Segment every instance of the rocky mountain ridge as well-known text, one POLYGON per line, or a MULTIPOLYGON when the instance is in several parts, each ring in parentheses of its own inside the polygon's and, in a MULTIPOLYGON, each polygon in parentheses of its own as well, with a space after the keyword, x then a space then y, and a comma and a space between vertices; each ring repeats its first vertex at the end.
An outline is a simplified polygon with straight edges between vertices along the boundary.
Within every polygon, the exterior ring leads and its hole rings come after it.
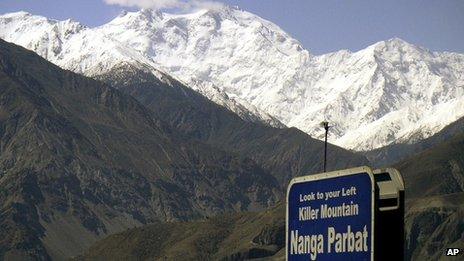
POLYGON ((239 114, 243 119, 263 121, 275 126, 294 126, 317 138, 322 138, 322 131, 318 124, 325 119, 333 123, 331 139, 337 145, 356 150, 369 150, 395 143, 412 143, 430 136, 464 115, 464 54, 432 52, 399 39, 382 41, 357 52, 342 51, 318 56, 312 55, 298 42, 274 24, 248 12, 230 7, 211 10, 206 9, 184 14, 171 14, 146 9, 136 12, 126 12, 104 25, 94 28, 88 28, 72 21, 55 21, 21 12, 0 16, 0 37, 35 51, 59 66, 90 76, 103 74, 121 62, 140 63, 151 67, 153 71, 160 70, 178 79, 217 103, 239 114))
POLYGON ((105 84, 57 67, 30 51, 0 40, 0 230, 3 237, 0 241, 0 259, 25 259, 31 257, 43 260, 66 258, 79 253, 97 239, 105 235, 158 220, 187 220, 214 215, 223 212, 264 209, 274 204, 283 195, 276 179, 251 159, 193 140, 187 140, 133 98, 105 84))

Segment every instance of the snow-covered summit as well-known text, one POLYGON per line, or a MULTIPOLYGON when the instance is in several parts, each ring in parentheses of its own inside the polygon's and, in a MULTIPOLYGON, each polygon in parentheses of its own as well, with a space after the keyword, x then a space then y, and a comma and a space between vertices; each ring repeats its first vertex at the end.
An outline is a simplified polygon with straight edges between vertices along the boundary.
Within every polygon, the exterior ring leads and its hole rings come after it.
POLYGON ((338 136, 337 143, 353 149, 366 149, 377 148, 391 143, 412 142, 432 135, 448 124, 464 116, 464 55, 458 54, 433 52, 398 39, 390 39, 370 46, 363 50, 354 53, 343 51, 315 57, 314 68, 320 75, 312 85, 315 90, 323 90, 315 96, 328 97, 320 102, 321 107, 317 110, 309 110, 294 118, 288 125, 307 126, 315 126, 319 122, 318 115, 322 115, 335 124, 334 130, 338 136))
POLYGON ((357 52, 343 50, 325 55, 313 56, 298 42, 276 25, 249 12, 227 6, 219 8, 198 10, 183 14, 172 14, 146 9, 135 12, 125 12, 107 24, 94 28, 88 28, 76 24, 68 34, 54 33, 52 27, 58 22, 39 17, 24 19, 12 18, 12 14, 0 16, 0 37, 32 49, 51 61, 63 67, 92 76, 104 73, 117 63, 122 61, 144 64, 168 73, 186 83, 212 100, 240 114, 247 110, 262 119, 275 117, 288 126, 295 126, 320 139, 323 133, 319 125, 322 120, 328 120, 334 125, 330 138, 332 142, 348 148, 360 150, 377 148, 391 143, 412 141, 432 135, 448 124, 464 115, 464 54, 433 52, 396 38, 379 42, 357 52))
MULTIPOLYGON (((88 28, 72 20, 58 21, 24 12, 11 13, 0 16, 0 38, 20 45, 34 51, 46 59, 63 68, 92 77, 96 77, 111 72, 113 68, 119 67, 123 64, 129 64, 144 70, 148 67, 160 80, 164 79, 161 65, 152 59, 149 48, 154 43, 142 33, 149 34, 155 31, 154 25, 164 17, 161 12, 146 9, 138 12, 124 12, 117 17, 109 24, 95 28, 88 28), (119 26, 121 30, 132 28, 140 33, 138 38, 135 33, 127 39, 119 38, 119 36, 111 32, 111 28, 119 21, 128 27, 119 26), (134 40, 129 43, 128 39, 134 40)), ((246 101, 238 101, 239 98, 231 98, 223 91, 211 84, 201 83, 192 87, 213 101, 235 112, 245 120, 263 122, 276 127, 284 127, 282 123, 274 117, 252 105, 245 106, 246 101)), ((182 81, 186 79, 178 78, 182 81)))
POLYGON ((39 16, 35 16, 26 12, 21 11, 1 16, 0 23, 0 29, 1 38, 23 46, 36 52, 40 55, 46 57, 53 57, 58 55, 62 50, 62 42, 68 39, 85 28, 82 24, 71 20, 60 21, 54 20, 39 16))

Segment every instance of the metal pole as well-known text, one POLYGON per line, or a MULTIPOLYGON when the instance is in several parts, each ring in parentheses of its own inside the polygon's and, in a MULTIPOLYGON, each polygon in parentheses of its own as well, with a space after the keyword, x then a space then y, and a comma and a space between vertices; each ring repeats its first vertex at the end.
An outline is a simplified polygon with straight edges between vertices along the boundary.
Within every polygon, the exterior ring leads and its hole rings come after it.
POLYGON ((327 160, 327 139, 328 135, 329 125, 327 121, 323 121, 322 124, 325 130, 325 136, 324 153, 324 157, 323 172, 326 172, 327 160))

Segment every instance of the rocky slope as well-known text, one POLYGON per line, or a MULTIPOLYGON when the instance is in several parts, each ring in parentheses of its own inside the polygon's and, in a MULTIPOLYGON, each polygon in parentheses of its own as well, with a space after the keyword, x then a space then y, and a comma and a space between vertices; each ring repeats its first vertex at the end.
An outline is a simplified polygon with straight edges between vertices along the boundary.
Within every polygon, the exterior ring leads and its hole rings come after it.
MULTIPOLYGON (((230 111, 212 102, 169 76, 165 75, 160 79, 156 77, 147 69, 124 64, 97 78, 108 83, 122 91, 131 95, 169 124, 174 129, 178 130, 185 138, 196 140, 251 158, 276 178, 284 189, 292 177, 321 172, 323 160, 323 142, 312 138, 303 132, 295 128, 276 128, 260 123, 245 121, 230 111), (170 82, 168 86, 162 82, 170 82)), ((365 158, 336 146, 328 144, 328 152, 327 165, 329 170, 340 169, 369 163, 365 158)))
POLYGON ((442 130, 430 137, 415 143, 407 144, 402 143, 389 145, 381 148, 361 153, 366 156, 372 164, 376 164, 376 166, 387 166, 404 159, 420 153, 424 151, 440 144, 449 140, 456 135, 464 133, 464 117, 463 117, 442 129, 442 130))
POLYGON ((59 68, 31 52, 0 40, 0 229, 3 236, 0 242, 0 258, 13 260, 30 257, 43 260, 67 257, 77 254, 100 237, 131 227, 155 221, 184 220, 212 215, 224 212, 262 209, 270 206, 280 198, 281 194, 277 180, 252 160, 193 140, 186 140, 133 98, 101 83, 59 68))
MULTIPOLYGON (((92 258, 114 258, 123 255, 125 259, 132 260, 154 258, 173 258, 191 253, 192 260, 197 259, 204 252, 208 258, 228 260, 242 260, 248 258, 262 258, 262 260, 285 260, 285 208, 282 203, 274 208, 263 212, 239 214, 226 217, 220 217, 199 222, 178 224, 157 224, 117 234, 99 241, 80 257, 80 260, 92 260, 92 258), (173 244, 156 243, 155 237, 161 233, 166 233, 174 240, 173 244), (211 245, 199 244, 204 238, 210 238, 215 235, 211 245), (121 242, 130 242, 126 249, 120 250, 121 242), (176 238, 186 238, 181 242, 174 241, 176 238), (149 240, 149 248, 144 244, 149 240)), ((448 247, 454 247, 462 249, 464 245, 464 189, 463 185, 464 175, 464 135, 456 135, 451 141, 442 143, 418 155, 398 163, 396 166, 403 174, 406 186, 406 213, 405 217, 406 245, 406 260, 449 260, 443 255, 448 247)))
POLYGON ((269 210, 258 213, 241 213, 216 217, 206 220, 187 223, 158 223, 116 234, 98 242, 76 260, 93 260, 97 259, 126 260, 159 260, 163 259, 172 260, 241 260, 274 256, 285 244, 285 231, 284 206, 280 205, 269 210))

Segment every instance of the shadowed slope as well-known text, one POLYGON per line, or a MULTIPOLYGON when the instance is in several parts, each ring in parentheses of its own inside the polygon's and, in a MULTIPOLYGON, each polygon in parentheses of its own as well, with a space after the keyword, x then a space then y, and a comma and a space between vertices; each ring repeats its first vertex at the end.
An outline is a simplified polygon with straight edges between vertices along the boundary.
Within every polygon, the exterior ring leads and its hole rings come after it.
POLYGON ((5 236, 0 243, 0 257, 18 259, 30 256, 42 259, 68 257, 79 253, 98 238, 131 227, 159 220, 184 220, 212 215, 227 211, 259 210, 272 205, 281 195, 275 179, 250 159, 215 148, 197 141, 189 141, 182 138, 133 98, 97 81, 60 69, 31 52, 0 40, 0 232, 5 236))
MULTIPOLYGON (((111 252, 122 253, 117 248, 130 242, 129 247, 123 251, 130 254, 124 257, 134 260, 139 257, 148 258, 176 257, 174 253, 192 253, 192 259, 199 257, 200 253, 208 253, 209 258, 218 259, 241 260, 251 257, 262 257, 266 260, 285 260, 284 240, 285 236, 285 212, 284 203, 270 210, 258 213, 248 213, 216 218, 202 222, 178 224, 159 224, 142 229, 133 230, 109 237, 97 243, 81 258, 85 259, 99 257, 112 258, 119 257, 111 252), (178 238, 186 238, 182 246, 158 244, 154 242, 144 246, 145 239, 159 235, 165 230, 176 234, 178 238), (214 243, 214 248, 205 248, 202 244, 197 244, 198 240, 209 238, 209 233, 217 233, 222 236, 214 243), (157 253, 142 252, 147 249, 160 249, 157 253), (219 226, 217 221, 228 220, 219 226), (203 230, 198 229, 201 223, 203 230), (191 230, 197 231, 192 235, 191 230), (134 242, 131 238, 138 238, 134 242)), ((451 140, 395 165, 404 176, 406 186, 407 208, 405 221, 407 260, 437 260, 444 257, 444 250, 449 247, 464 248, 464 234, 464 187, 462 182, 464 178, 464 135, 457 135, 451 140)))
MULTIPOLYGON (((166 120, 171 127, 178 130, 187 138, 199 140, 220 148, 235 152, 253 159, 267 170, 279 181, 282 187, 286 187, 287 182, 293 177, 320 172, 322 168, 324 143, 313 138, 296 128, 274 128, 263 124, 244 121, 234 113, 214 103, 165 74, 160 80, 150 72, 150 68, 138 67, 126 64, 122 64, 118 67, 113 68, 112 72, 99 78, 124 92, 130 94, 160 117, 166 120)), ((328 146, 328 169, 331 170, 367 164, 367 160, 362 156, 333 145, 328 146)))
POLYGON ((444 128, 439 132, 432 136, 426 139, 418 141, 418 142, 411 144, 402 143, 389 145, 375 150, 368 151, 361 153, 364 155, 374 164, 378 166, 387 166, 396 162, 400 161, 431 148, 450 139, 454 136, 464 132, 464 118, 462 118, 449 125, 444 128))
POLYGON ((280 204, 272 209, 258 213, 241 213, 215 217, 207 220, 185 223, 158 223, 130 230, 126 232, 110 236, 91 247, 89 251, 78 259, 85 260, 103 259, 108 260, 147 260, 151 259, 184 260, 240 260, 252 258, 271 256, 278 252, 285 245, 284 210, 284 205, 280 204))

